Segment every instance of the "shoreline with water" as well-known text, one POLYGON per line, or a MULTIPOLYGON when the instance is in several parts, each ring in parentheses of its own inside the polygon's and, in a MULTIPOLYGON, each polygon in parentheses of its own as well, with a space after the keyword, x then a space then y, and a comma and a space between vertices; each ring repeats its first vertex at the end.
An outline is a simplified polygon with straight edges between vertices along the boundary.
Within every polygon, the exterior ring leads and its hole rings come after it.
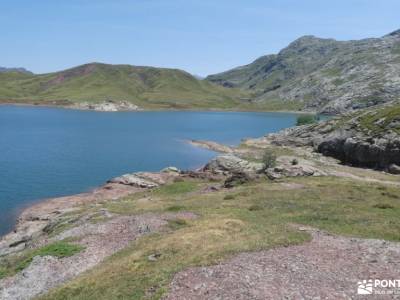
POLYGON ((141 108, 133 109, 107 110, 98 110, 84 106, 79 105, 72 103, 73 104, 39 103, 35 103, 24 102, 24 103, 9 101, 11 102, 0 102, 0 106, 9 106, 32 107, 57 108, 61 109, 74 110, 86 111, 103 112, 181 112, 229 112, 258 113, 287 113, 303 115, 313 115, 320 114, 316 111, 307 111, 285 110, 275 110, 243 109, 233 109, 201 108, 197 109, 193 108, 178 108, 180 109, 172 108, 141 108))

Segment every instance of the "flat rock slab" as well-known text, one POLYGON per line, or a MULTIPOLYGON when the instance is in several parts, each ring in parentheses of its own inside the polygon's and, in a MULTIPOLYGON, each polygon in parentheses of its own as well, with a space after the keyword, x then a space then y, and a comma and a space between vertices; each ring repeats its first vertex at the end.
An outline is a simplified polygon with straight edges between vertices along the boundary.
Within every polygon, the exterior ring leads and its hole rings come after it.
MULTIPOLYGON (((241 254, 222 264, 210 267, 192 268, 178 273, 171 284, 170 291, 164 300, 199 299, 314 299, 358 299, 357 290, 357 281, 371 279, 400 279, 400 244, 378 240, 357 239, 330 235, 317 231, 311 231, 313 238, 311 242, 302 245, 277 248, 262 252, 241 254)), ((368 295, 368 299, 400 299, 400 295, 368 295)), ((300 229, 304 231, 310 231, 306 228, 300 229)))

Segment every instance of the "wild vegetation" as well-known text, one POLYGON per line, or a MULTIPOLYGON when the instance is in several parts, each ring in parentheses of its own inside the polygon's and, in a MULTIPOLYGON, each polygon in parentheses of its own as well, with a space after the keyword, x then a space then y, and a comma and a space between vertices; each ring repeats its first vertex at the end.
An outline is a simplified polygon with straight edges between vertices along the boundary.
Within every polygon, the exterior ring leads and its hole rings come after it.
POLYGON ((264 168, 266 169, 271 168, 276 166, 276 156, 272 150, 266 150, 263 155, 262 160, 263 165, 264 163, 264 168))
POLYGON ((296 125, 299 126, 303 125, 316 123, 319 119, 318 120, 318 116, 312 115, 302 115, 297 118, 296 125))

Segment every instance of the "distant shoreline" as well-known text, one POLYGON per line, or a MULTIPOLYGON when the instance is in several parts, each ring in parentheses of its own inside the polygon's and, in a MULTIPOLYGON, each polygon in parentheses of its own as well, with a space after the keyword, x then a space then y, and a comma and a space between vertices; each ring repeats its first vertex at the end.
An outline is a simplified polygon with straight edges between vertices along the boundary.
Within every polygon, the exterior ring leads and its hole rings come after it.
MULTIPOLYGON (((0 102, 0 106, 10 106, 33 107, 43 107, 64 109, 73 110, 89 111, 98 112, 106 112, 104 113, 113 112, 163 112, 161 111, 170 112, 227 112, 237 112, 260 113, 286 113, 304 115, 304 114, 311 115, 309 114, 316 115, 320 113, 313 111, 303 111, 281 110, 262 110, 240 109, 233 109, 201 108, 197 109, 193 108, 183 108, 179 109, 175 108, 142 108, 134 110, 103 111, 89 108, 69 105, 65 105, 46 103, 47 104, 30 103, 8 102, 0 102)), ((326 113, 321 115, 327 115, 326 113)))

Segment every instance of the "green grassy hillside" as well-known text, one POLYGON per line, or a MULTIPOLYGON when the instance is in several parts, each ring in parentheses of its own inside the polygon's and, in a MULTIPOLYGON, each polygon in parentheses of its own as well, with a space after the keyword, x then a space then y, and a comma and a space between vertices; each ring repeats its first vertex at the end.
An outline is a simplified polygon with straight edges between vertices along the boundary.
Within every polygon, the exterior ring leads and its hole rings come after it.
POLYGON ((82 102, 127 101, 144 108, 233 108, 239 105, 242 92, 221 87, 209 82, 198 80, 190 74, 180 70, 148 67, 139 67, 127 65, 112 65, 93 63, 54 73, 37 75, 17 72, 10 72, 0 73, 0 102, 42 103, 69 104, 82 102))

